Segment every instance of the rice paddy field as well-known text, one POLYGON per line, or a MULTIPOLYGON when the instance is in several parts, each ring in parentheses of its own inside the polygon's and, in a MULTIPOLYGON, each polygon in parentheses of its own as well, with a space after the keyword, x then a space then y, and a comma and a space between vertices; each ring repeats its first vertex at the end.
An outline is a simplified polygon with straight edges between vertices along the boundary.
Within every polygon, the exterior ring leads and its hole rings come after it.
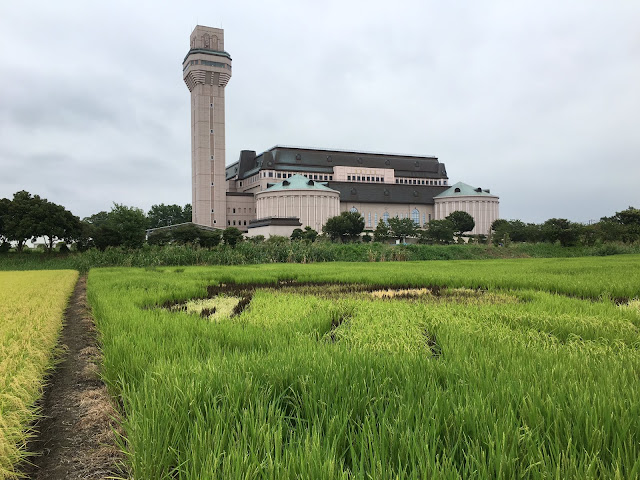
POLYGON ((600 258, 374 263, 288 264, 218 267, 109 268, 90 271, 87 291, 101 337, 104 358, 103 375, 123 414, 123 447, 132 479, 298 479, 423 479, 524 478, 539 479, 640 478, 640 256, 634 254, 600 258))
POLYGON ((0 478, 11 478, 15 473, 15 466, 26 457, 26 441, 31 434, 30 426, 37 414, 35 403, 42 393, 45 374, 52 365, 54 349, 62 326, 63 313, 78 277, 77 271, 60 271, 10 272, 0 272, 0 478))

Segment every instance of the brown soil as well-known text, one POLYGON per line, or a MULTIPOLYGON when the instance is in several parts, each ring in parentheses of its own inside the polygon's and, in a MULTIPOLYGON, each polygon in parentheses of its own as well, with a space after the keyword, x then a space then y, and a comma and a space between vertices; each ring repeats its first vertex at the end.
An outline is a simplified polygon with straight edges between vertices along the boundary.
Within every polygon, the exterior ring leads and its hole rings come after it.
POLYGON ((82 276, 78 281, 65 313, 64 326, 60 340, 62 351, 60 360, 50 377, 41 404, 42 417, 33 428, 39 433, 27 448, 36 454, 22 470, 25 476, 33 480, 49 480, 102 479, 115 476, 125 476, 118 468, 124 458, 116 446, 117 426, 115 420, 117 415, 112 406, 106 387, 99 377, 100 352, 98 348, 96 330, 86 302, 86 277, 82 276))

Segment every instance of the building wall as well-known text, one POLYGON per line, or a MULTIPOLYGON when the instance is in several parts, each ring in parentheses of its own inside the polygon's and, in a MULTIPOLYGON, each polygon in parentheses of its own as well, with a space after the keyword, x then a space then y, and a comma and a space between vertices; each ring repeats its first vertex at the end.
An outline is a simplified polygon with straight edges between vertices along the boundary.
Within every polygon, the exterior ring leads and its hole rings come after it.
POLYGON ((228 195, 226 203, 226 223, 225 228, 230 226, 235 227, 244 232, 247 231, 250 220, 254 220, 256 217, 256 201, 255 197, 247 195, 228 195))
POLYGON ((474 235, 489 235, 492 223, 499 218, 499 201, 498 197, 492 196, 457 196, 453 197, 440 197, 435 199, 435 219, 443 219, 455 211, 464 211, 470 214, 475 220, 475 227, 470 233, 474 235))
POLYGON ((418 225, 421 227, 435 217, 434 205, 418 204, 390 204, 378 203, 350 202, 341 201, 340 208, 340 212, 350 211, 354 208, 364 217, 365 223, 365 229, 375 229, 380 221, 384 219, 386 213, 390 219, 396 217, 415 219, 416 212, 418 217, 418 225))
POLYGON ((183 78, 191 94, 191 133, 192 155, 192 222, 202 225, 224 227, 226 223, 226 192, 227 186, 225 178, 225 98, 224 89, 231 76, 231 60, 224 53, 224 30, 207 27, 197 26, 191 34, 190 49, 205 49, 210 53, 194 50, 190 50, 183 64, 183 78))
POLYGON ((348 181, 383 183, 395 183, 394 169, 370 168, 365 167, 337 166, 333 166, 333 172, 334 180, 343 182, 348 181))
POLYGON ((246 235, 249 237, 254 237, 262 234, 266 239, 272 236, 279 236, 290 237, 293 232, 294 228, 302 228, 304 227, 299 227, 283 225, 266 225, 264 226, 251 228, 246 235))
POLYGON ((315 230, 320 231, 328 219, 340 214, 340 204, 338 191, 311 190, 279 190, 271 192, 266 191, 256 195, 257 219, 273 217, 295 217, 299 218, 303 228, 308 225, 315 230))

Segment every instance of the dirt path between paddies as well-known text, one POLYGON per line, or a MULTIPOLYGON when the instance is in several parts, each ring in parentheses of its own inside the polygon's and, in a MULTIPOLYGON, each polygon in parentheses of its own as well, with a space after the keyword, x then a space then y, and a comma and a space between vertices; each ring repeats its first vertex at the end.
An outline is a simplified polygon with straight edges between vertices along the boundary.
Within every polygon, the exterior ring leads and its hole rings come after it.
POLYGON ((28 450, 36 454, 22 470, 27 477, 33 480, 51 480, 100 479, 116 476, 127 476, 117 469, 123 458, 115 444, 115 415, 105 386, 98 376, 101 354, 98 348, 95 327, 86 302, 86 276, 82 276, 77 283, 64 315, 64 325, 60 341, 62 350, 60 361, 50 376, 41 403, 42 417, 35 426, 37 437, 28 445, 28 450))

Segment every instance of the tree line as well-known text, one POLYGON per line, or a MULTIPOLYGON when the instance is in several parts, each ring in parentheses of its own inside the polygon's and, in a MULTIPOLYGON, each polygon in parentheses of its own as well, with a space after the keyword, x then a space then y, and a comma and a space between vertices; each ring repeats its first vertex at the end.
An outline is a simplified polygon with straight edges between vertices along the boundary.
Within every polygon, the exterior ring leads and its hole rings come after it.
POLYGON ((631 206, 610 217, 602 217, 599 221, 586 225, 559 218, 552 218, 540 224, 530 223, 525 223, 519 220, 509 220, 499 219, 492 223, 492 240, 494 244, 507 245, 512 242, 523 243, 559 243, 563 246, 574 246, 578 245, 591 246, 600 243, 620 242, 628 244, 640 241, 640 210, 631 206))
MULTIPOLYGON (((223 230, 211 230, 191 224, 192 212, 190 203, 184 206, 159 204, 153 205, 147 213, 138 208, 114 203, 110 211, 102 211, 81 220, 62 206, 25 191, 18 191, 12 199, 0 198, 0 251, 8 251, 13 241, 17 251, 22 251, 27 241, 43 237, 47 250, 52 251, 61 241, 63 250, 72 243, 79 252, 95 248, 102 250, 111 247, 139 248, 143 245, 189 244, 207 248, 215 247, 221 243, 234 246, 243 240, 242 232, 233 226, 223 230), (148 236, 147 229, 157 229, 148 236)), ((588 226, 563 219, 552 218, 541 224, 525 223, 519 220, 499 219, 492 223, 490 235, 467 235, 476 226, 473 217, 464 211, 455 211, 444 219, 431 221, 421 227, 411 219, 394 217, 379 222, 374 231, 365 231, 365 219, 357 212, 344 212, 328 220, 322 229, 323 236, 333 241, 350 242, 387 242, 393 238, 404 244, 410 237, 423 244, 449 244, 457 242, 486 243, 505 245, 512 243, 558 243, 563 246, 592 245, 611 242, 633 243, 640 240, 640 210, 631 207, 588 226)), ((312 242, 320 235, 309 226, 302 229, 295 229, 289 240, 312 242)), ((259 236, 250 240, 259 244, 265 237, 259 236)))
POLYGON ((110 246, 121 246, 129 248, 138 248, 145 243, 147 229, 183 223, 191 221, 191 205, 187 204, 183 207, 176 205, 153 205, 147 214, 139 208, 130 207, 115 203, 110 211, 101 211, 82 220, 63 207, 37 195, 32 195, 26 191, 19 191, 10 199, 4 198, 0 199, 0 250, 8 250, 14 241, 17 251, 22 251, 27 241, 43 237, 47 250, 52 251, 58 243, 73 244, 81 251, 96 247, 103 250, 110 246))
POLYGON ((462 211, 454 211, 443 220, 432 220, 422 228, 410 218, 404 218, 392 217, 387 220, 382 220, 378 223, 372 237, 368 232, 363 235, 365 223, 363 216, 357 212, 343 212, 339 215, 328 219, 322 231, 334 241, 339 240, 343 242, 357 241, 361 239, 366 242, 387 242, 393 238, 404 244, 408 238, 416 238, 419 243, 434 244, 442 244, 453 243, 455 235, 460 239, 464 233, 472 231, 475 226, 475 221, 469 213, 462 211))
POLYGON ((512 220, 498 219, 492 223, 490 235, 467 235, 476 226, 473 217, 465 211, 454 211, 444 219, 433 220, 421 227, 409 218, 390 218, 386 221, 380 221, 373 232, 373 237, 364 230, 364 218, 358 212, 343 212, 338 216, 329 219, 322 230, 332 239, 347 242, 356 240, 384 242, 394 238, 404 244, 407 238, 415 238, 417 243, 430 244, 475 243, 492 243, 499 246, 506 246, 513 242, 520 243, 558 243, 563 246, 591 246, 601 243, 619 242, 630 244, 640 241, 640 210, 632 206, 609 217, 603 217, 597 222, 587 225, 560 218, 552 218, 540 224, 526 223, 520 220, 512 220))

